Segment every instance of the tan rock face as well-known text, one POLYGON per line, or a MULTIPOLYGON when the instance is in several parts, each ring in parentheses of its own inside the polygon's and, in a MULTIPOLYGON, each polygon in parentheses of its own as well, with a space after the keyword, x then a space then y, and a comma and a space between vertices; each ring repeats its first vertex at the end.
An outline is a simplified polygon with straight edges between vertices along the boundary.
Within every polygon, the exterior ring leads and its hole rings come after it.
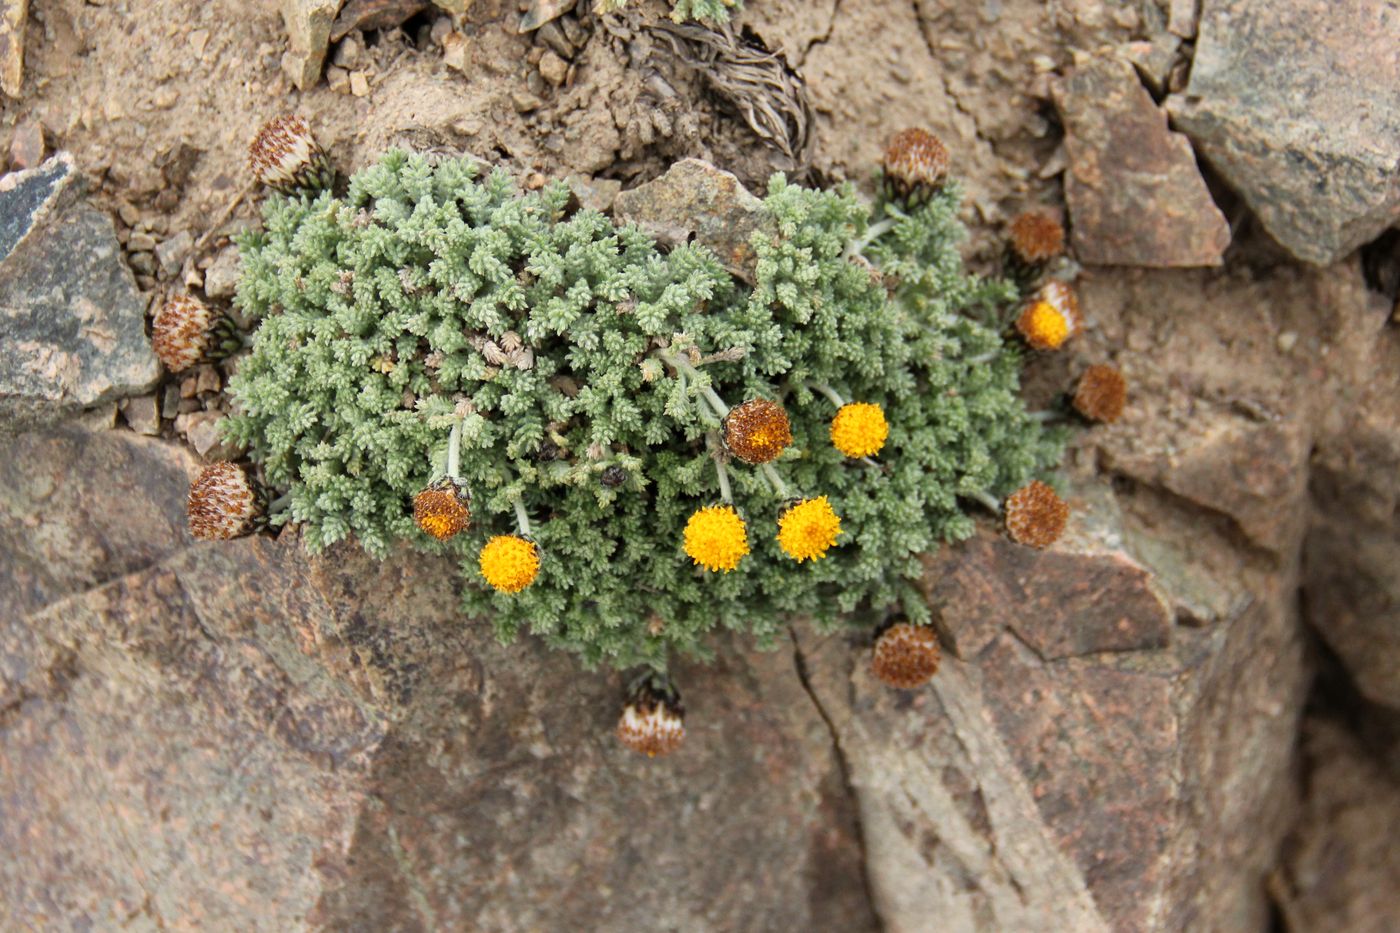
POLYGON ((1231 239, 1228 224, 1208 193, 1187 138, 1168 129, 1166 115, 1154 102, 1129 63, 1110 57, 1098 57, 1078 65, 1056 85, 1054 99, 1065 125, 1069 169, 1065 186, 1075 255, 1089 264, 1167 267, 1219 265, 1231 239))

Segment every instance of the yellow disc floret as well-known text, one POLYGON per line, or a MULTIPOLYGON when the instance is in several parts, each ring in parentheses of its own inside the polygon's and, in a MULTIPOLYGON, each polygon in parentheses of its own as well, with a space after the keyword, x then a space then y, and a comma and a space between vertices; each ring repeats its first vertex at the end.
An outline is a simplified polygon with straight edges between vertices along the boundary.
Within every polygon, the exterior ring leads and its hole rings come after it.
POLYGON ((745 523, 732 506, 704 507, 691 515, 684 532, 684 550, 696 563, 711 571, 731 571, 736 567, 740 559, 749 553, 745 523))
POLYGON ((830 426, 831 439, 835 447, 848 457, 856 458, 873 456, 882 449, 888 436, 889 428, 882 409, 879 405, 867 403, 852 403, 841 406, 830 426))
POLYGON ((534 581, 539 571, 540 561, 538 548, 534 543, 516 535, 499 535, 490 539, 480 552, 479 565, 482 574, 491 586, 502 592, 515 593, 524 589, 534 581))
POLYGON ((1052 350, 1060 348, 1070 335, 1071 329, 1070 322, 1064 314, 1048 301, 1038 300, 1026 308, 1017 321, 1017 328, 1030 346, 1039 350, 1052 350))
POLYGON ((814 499, 806 499, 787 509, 779 519, 779 531, 777 539, 783 550, 791 557, 799 562, 810 559, 814 560, 823 557, 834 544, 841 531, 840 518, 835 513, 825 495, 814 499))

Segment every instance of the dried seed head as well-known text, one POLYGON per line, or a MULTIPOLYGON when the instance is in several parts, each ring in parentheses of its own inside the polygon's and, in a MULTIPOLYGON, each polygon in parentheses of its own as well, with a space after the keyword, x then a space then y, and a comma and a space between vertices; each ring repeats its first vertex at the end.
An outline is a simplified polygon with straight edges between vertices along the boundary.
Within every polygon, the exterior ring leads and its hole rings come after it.
POLYGON ((600 476, 600 483, 604 486, 610 488, 615 488, 623 485, 628 480, 628 473, 624 468, 615 464, 606 468, 600 476))
POLYGON ((192 484, 187 498, 187 513, 190 530, 194 537, 201 540, 227 540, 249 533, 259 510, 258 498, 244 469, 234 463, 222 461, 207 465, 192 484))
POLYGON ((1037 480, 1031 482, 1008 497, 1005 503, 1005 515, 1007 529, 1012 539, 1019 543, 1038 548, 1044 548, 1054 543, 1064 533, 1069 515, 1069 507, 1049 485, 1037 480))
POLYGON ((1083 328, 1077 296, 1071 286, 1061 281, 1051 281, 1038 290, 1030 303, 1021 314, 1016 323, 1017 329, 1032 348, 1039 350, 1056 350, 1083 328))
POLYGON ((914 689, 927 683, 937 671, 942 657, 938 640, 931 627, 899 622, 884 631, 877 640, 873 651, 872 670, 876 677, 890 686, 901 689, 914 689))
POLYGON ((540 566, 539 549, 534 543, 516 535, 499 535, 490 539, 480 552, 479 565, 482 575, 492 587, 501 592, 514 593, 521 591, 531 584, 538 574, 540 566))
POLYGON ((1015 258, 1026 265, 1034 267, 1062 254, 1064 246, 1064 229, 1057 217, 1048 210, 1032 209, 1017 215, 1009 224, 1009 244, 1015 258))
POLYGON ((891 139, 884 152, 883 161, 884 181, 889 197, 912 204, 921 203, 941 187, 945 180, 950 166, 949 155, 945 146, 936 136, 922 129, 912 128, 899 132, 891 139))
POLYGON ((187 294, 176 294, 168 297, 154 315, 152 329, 152 345, 157 356, 170 372, 181 372, 195 365, 205 358, 211 348, 214 328, 218 316, 202 302, 187 294))
POLYGON ((782 406, 769 400, 753 399, 733 408, 725 418, 723 425, 725 444, 736 457, 750 464, 762 464, 776 459, 793 440, 788 416, 782 406))
POLYGON ((684 740, 684 711, 674 690, 657 689, 648 683, 635 690, 625 705, 616 730, 617 738, 630 749, 650 757, 669 754, 678 748, 684 740))
POLYGON ((326 155, 316 141, 307 122, 299 116, 290 114, 277 117, 264 124, 249 146, 249 168, 257 182, 281 191, 290 192, 300 189, 316 190, 331 187, 334 177, 326 155))
POLYGON ((839 409, 830 426, 830 435, 834 446, 848 457, 855 458, 874 456, 882 449, 888 436, 889 428, 883 410, 879 405, 868 403, 849 403, 839 409))
POLYGON ((684 551, 694 562, 710 571, 728 572, 736 568, 741 558, 749 553, 745 522, 731 505, 701 508, 691 515, 684 530, 684 551))
POLYGON ((840 519, 833 510, 826 495, 816 498, 803 500, 786 509, 779 518, 779 532, 777 539, 785 553, 800 563, 805 560, 821 559, 835 543, 837 538, 842 532, 840 519))
POLYGON ((469 527, 471 517, 469 492, 450 478, 445 477, 429 485, 414 496, 413 505, 414 519, 423 531, 439 541, 447 540, 469 527))
POLYGON ((1120 371, 1113 366, 1098 364, 1088 367, 1081 377, 1073 398, 1073 407, 1089 420, 1107 423, 1115 422, 1122 414, 1126 403, 1127 383, 1120 371))

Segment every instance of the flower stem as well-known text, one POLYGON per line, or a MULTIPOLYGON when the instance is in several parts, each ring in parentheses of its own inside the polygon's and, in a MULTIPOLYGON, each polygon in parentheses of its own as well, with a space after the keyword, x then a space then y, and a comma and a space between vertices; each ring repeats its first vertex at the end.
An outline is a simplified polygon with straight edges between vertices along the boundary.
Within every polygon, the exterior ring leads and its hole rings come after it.
POLYGON ((847 247, 845 251, 845 257, 849 258, 863 253, 864 249, 885 233, 894 228, 898 218, 891 216, 882 219, 870 225, 864 236, 857 240, 853 240, 847 247))
POLYGON ((727 504, 733 504, 732 492, 726 469, 720 454, 717 434, 711 430, 707 436, 712 458, 715 464, 718 483, 722 501, 727 504))
POLYGON ((458 418, 454 421, 449 438, 446 469, 447 474, 450 479, 457 483, 461 483, 460 468, 460 455, 462 424, 462 419, 458 418))
POLYGON ((986 492, 981 490, 964 493, 969 497, 979 502, 995 515, 1001 515, 1001 506, 996 499, 986 492))
POLYGON ((768 463, 764 463, 759 468, 772 485, 779 498, 786 500, 790 497, 787 487, 772 465, 768 463))
POLYGON ((823 395, 828 399, 839 409, 845 406, 845 402, 840 394, 827 385, 818 383, 809 383, 807 387, 823 395))
MULTIPOLYGON (((694 378, 700 375, 699 371, 687 361, 669 350, 657 350, 657 357, 670 366, 683 378, 687 376, 694 378)), ((725 418, 729 413, 729 407, 710 386, 701 386, 699 390, 700 394, 719 418, 725 418)))
POLYGON ((531 534, 531 525, 521 499, 517 498, 512 501, 516 518, 518 531, 522 537, 529 537, 531 534))

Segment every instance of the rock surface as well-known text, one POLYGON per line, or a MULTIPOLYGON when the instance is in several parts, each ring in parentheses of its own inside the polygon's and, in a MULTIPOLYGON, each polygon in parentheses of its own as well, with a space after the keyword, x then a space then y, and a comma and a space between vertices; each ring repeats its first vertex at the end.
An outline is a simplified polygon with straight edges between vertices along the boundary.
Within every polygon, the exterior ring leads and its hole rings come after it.
POLYGON ((11 97, 19 97, 23 83, 24 41, 28 15, 28 0, 0 0, 0 91, 11 97))
POLYGON ((70 157, 62 153, 35 169, 0 178, 0 433, 53 422, 80 409, 150 388, 158 377, 158 366, 145 333, 145 308, 132 276, 120 260, 120 248, 111 219, 80 199, 78 175, 70 157))
POLYGON ((1229 225, 1210 197, 1186 138, 1169 130, 1166 116, 1141 84, 1131 64, 1113 57, 1096 57, 1080 63, 1055 87, 1054 100, 1064 122, 1069 168, 1065 186, 1074 250, 1080 260, 1089 264, 1167 267, 1219 265, 1230 240, 1229 225))
POLYGON ((280 6, 287 34, 288 47, 283 62, 284 71, 296 87, 304 90, 313 86, 319 81, 336 15, 341 5, 341 0, 280 0, 280 6))
POLYGON ((753 233, 763 228, 761 201, 747 190, 734 175, 699 159, 685 159, 676 163, 660 178, 616 195, 613 204, 614 216, 620 223, 635 223, 667 247, 693 240, 714 250, 725 267, 745 280, 752 280, 755 255, 748 241, 753 233))
POLYGON ((1387 0, 1350 0, 1341 4, 1310 0, 1204 0, 1189 86, 1168 104, 1175 123, 1189 135, 1202 154, 1243 197, 1267 231, 1295 257, 1317 264, 1334 262, 1400 219, 1400 94, 1400 10, 1387 0))

